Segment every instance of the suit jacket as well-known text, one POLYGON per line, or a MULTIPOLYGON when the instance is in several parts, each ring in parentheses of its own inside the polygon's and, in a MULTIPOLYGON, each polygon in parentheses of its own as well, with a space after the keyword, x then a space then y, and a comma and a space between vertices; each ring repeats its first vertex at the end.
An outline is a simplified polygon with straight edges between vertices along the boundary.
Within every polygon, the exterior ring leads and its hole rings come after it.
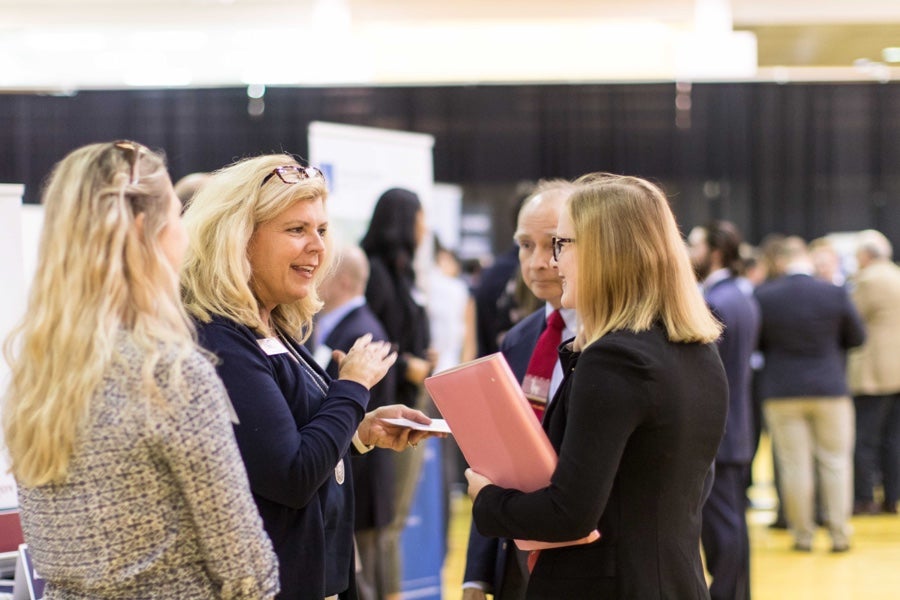
POLYGON ((784 397, 837 397, 848 395, 845 373, 846 351, 863 343, 865 339, 864 326, 846 291, 842 288, 804 274, 791 274, 763 284, 754 293, 760 305, 762 319, 759 346, 765 357, 764 366, 758 374, 760 397, 764 399, 784 397))
POLYGON ((224 384, 239 419, 233 430, 246 468, 253 497, 279 560, 281 589, 278 600, 320 600, 330 594, 341 593, 341 599, 357 599, 353 541, 353 486, 351 470, 347 468, 352 437, 364 415, 370 392, 354 381, 332 381, 302 345, 290 344, 306 363, 303 367, 287 352, 270 354, 261 348, 256 334, 249 327, 215 315, 210 323, 197 323, 199 343, 218 357, 217 372, 224 384), (345 468, 341 484, 336 467, 342 461, 345 468), (328 388, 324 398, 319 386, 322 380, 328 388))
POLYGON ((721 463, 740 464, 750 464, 754 453, 751 384, 752 372, 749 360, 756 347, 759 333, 760 321, 759 306, 755 299, 742 289, 736 278, 730 277, 714 284, 705 292, 706 300, 714 314, 725 327, 717 343, 720 357, 723 363, 729 388, 729 408, 724 437, 720 445, 716 460, 721 463))
POLYGON ((473 517, 479 531, 486 535, 553 541, 578 539, 597 527, 602 538, 591 544, 541 551, 529 581, 527 598, 709 598, 699 550, 704 483, 723 433, 728 402, 727 381, 715 345, 670 343, 661 324, 643 332, 615 331, 604 336, 580 353, 560 349, 566 377, 544 416, 543 425, 560 458, 548 487, 529 493, 486 485, 474 502, 473 517))
MULTIPOLYGON (((364 455, 354 455, 351 459, 353 474, 355 498, 355 530, 361 530, 385 527, 394 519, 395 464, 389 449, 375 448, 364 455)), ((367 306, 363 305, 349 312, 332 330, 323 342, 328 348, 348 351, 357 338, 370 332, 376 341, 388 340, 387 335, 379 321, 367 306)), ((367 409, 371 410, 394 403, 396 370, 392 368, 379 383, 370 390, 371 397, 367 409)), ((332 360, 325 369, 332 378, 337 378, 338 364, 332 360)))
POLYGON ((857 395, 885 395, 900 392, 900 267, 889 261, 875 262, 861 270, 856 277, 852 295, 852 299, 865 324, 867 335, 866 343, 848 354, 848 381, 851 392, 857 395))
MULTIPOLYGON (((471 527, 467 551, 464 581, 479 581, 491 584, 495 597, 502 590, 504 570, 507 558, 507 551, 515 551, 512 540, 504 538, 487 537, 480 534, 473 523, 471 527)), ((501 344, 501 351, 519 382, 523 380, 532 353, 540 335, 546 327, 546 310, 543 306, 523 319, 508 331, 501 344)))

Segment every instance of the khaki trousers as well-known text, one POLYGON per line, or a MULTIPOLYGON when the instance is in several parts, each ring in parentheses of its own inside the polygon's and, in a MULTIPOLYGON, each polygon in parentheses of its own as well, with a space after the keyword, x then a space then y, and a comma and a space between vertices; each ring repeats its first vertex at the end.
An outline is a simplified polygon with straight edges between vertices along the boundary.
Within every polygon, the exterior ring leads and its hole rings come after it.
POLYGON ((764 404, 764 416, 776 450, 776 458, 781 480, 781 491, 785 516, 797 544, 805 546, 811 545, 815 531, 814 510, 814 468, 818 476, 824 513, 833 544, 844 545, 849 543, 853 495, 853 454, 855 434, 855 415, 853 403, 849 396, 841 397, 768 398, 764 404))

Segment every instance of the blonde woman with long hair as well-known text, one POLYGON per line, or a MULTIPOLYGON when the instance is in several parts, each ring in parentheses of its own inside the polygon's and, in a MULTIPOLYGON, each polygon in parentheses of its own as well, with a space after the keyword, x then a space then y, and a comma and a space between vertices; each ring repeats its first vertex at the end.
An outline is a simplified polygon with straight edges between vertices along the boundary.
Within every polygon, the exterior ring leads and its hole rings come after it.
POLYGON ((179 301, 178 273, 187 242, 176 197, 162 157, 134 141, 92 144, 71 152, 54 168, 43 194, 45 217, 27 315, 6 343, 6 354, 12 373, 3 408, 3 428, 12 470, 18 484, 23 530, 37 570, 47 582, 47 598, 273 598, 278 589, 277 562, 254 505, 229 421, 227 395, 209 359, 196 347, 191 324, 179 301))
POLYGON ((281 599, 357 598, 353 541, 353 489, 349 458, 351 447, 362 454, 375 446, 403 450, 430 435, 387 423, 381 419, 403 417, 429 424, 425 414, 401 405, 383 406, 366 413, 371 388, 382 379, 397 357, 387 342, 373 342, 371 333, 359 338, 347 353, 335 352, 339 376, 334 380, 318 365, 302 343, 310 334, 313 316, 322 306, 317 287, 329 271, 331 245, 326 207, 327 189, 324 177, 317 168, 300 165, 291 155, 277 154, 245 159, 215 172, 189 204, 184 217, 190 241, 183 282, 183 298, 190 313, 197 321, 200 342, 219 358, 218 369, 240 420, 234 429, 257 505, 280 561, 281 599))
POLYGON ((526 598, 709 598, 700 557, 700 516, 709 475, 724 428, 728 395, 725 374, 714 343, 722 331, 701 297, 685 247, 663 191, 643 179, 593 173, 579 179, 560 217, 552 251, 563 283, 562 307, 577 309, 581 325, 576 337, 559 347, 566 377, 544 416, 543 426, 559 455, 559 463, 548 487, 529 493, 500 488, 478 473, 468 470, 469 492, 474 501, 473 520, 483 535, 559 542, 578 539, 598 528, 602 537, 594 543, 541 551, 529 557, 532 568, 526 598))

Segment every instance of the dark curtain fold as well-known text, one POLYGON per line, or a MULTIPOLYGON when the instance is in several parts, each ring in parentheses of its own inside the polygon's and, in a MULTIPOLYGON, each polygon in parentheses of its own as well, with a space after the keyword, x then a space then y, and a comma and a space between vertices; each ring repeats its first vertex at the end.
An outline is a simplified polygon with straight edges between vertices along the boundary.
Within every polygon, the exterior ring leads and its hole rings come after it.
MULTIPOLYGON (((900 234, 900 83, 809 83, 805 84, 748 83, 694 84, 677 92, 675 84, 649 84, 414 87, 270 88, 264 96, 264 113, 252 117, 245 88, 118 91, 83 91, 71 96, 0 94, 0 182, 25 182, 27 202, 38 202, 41 182, 56 161, 69 151, 91 141, 133 138, 166 152, 174 179, 193 171, 209 171, 243 157, 271 151, 285 151, 307 157, 307 124, 316 120, 421 132, 435 135, 435 178, 478 190, 543 177, 575 177, 586 172, 601 170, 647 177, 662 184, 684 229, 713 217, 734 220, 754 243, 770 232, 797 234, 809 239, 829 232, 879 228, 897 245, 900 234)), ((494 215, 506 221, 508 206, 501 206, 494 215)))

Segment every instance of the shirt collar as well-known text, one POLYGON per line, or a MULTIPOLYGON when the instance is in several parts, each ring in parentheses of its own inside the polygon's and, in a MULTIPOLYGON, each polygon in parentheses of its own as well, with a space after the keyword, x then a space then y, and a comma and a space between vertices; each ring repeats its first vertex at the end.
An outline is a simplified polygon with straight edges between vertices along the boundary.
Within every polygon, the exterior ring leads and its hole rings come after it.
MULTIPOLYGON (((563 330, 562 339, 565 340, 575 336, 577 333, 578 323, 577 314, 574 309, 566 308, 560 308, 560 315, 562 316, 565 326, 563 330)), ((551 304, 547 303, 545 305, 545 321, 551 313, 555 310, 551 304)))
POLYGON ((357 308, 364 305, 366 302, 364 295, 360 295, 353 298, 336 308, 326 313, 320 314, 317 319, 315 325, 314 330, 316 346, 320 346, 328 337, 337 325, 351 312, 357 308))
POLYGON ((710 273, 702 284, 703 291, 708 291, 717 284, 733 276, 731 272, 728 268, 720 268, 710 273))

